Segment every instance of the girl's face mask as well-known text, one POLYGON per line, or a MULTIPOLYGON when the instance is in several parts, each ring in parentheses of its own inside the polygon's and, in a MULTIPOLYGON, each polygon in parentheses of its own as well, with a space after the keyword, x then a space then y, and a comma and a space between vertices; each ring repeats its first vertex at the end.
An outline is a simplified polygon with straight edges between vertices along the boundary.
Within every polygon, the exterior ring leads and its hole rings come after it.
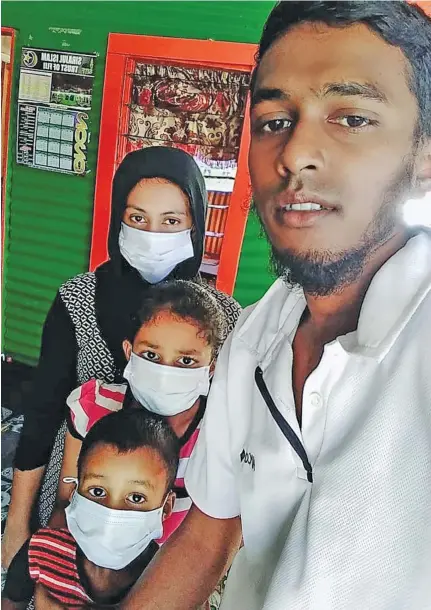
POLYGON ((174 416, 191 408, 200 396, 207 396, 210 385, 210 366, 195 368, 182 368, 153 363, 132 353, 129 362, 124 372, 124 376, 129 383, 134 398, 148 410, 163 416, 174 416))

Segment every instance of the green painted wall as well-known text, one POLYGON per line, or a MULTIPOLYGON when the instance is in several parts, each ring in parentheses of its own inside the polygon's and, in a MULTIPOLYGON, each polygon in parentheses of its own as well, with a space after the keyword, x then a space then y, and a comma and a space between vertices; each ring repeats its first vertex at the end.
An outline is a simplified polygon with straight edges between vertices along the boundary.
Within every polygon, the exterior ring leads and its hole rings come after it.
POLYGON ((234 293, 235 298, 244 306, 248 305, 255 302, 262 297, 265 292, 276 278, 270 273, 269 266, 269 249, 267 241, 261 232, 260 225, 255 213, 251 212, 249 215, 241 253, 237 278, 234 293))
MULTIPOLYGON (((90 241, 100 110, 108 32, 116 32, 257 43, 265 19, 273 5, 273 1, 215 1, 211 0, 191 2, 137 1, 19 1, 3 0, 2 5, 2 25, 17 29, 14 88, 12 96, 9 154, 9 168, 6 199, 6 223, 3 276, 3 351, 23 362, 33 364, 38 360, 42 324, 57 289, 64 280, 87 269, 90 241), (91 140, 89 147, 89 166, 91 173, 84 177, 69 176, 17 166, 15 162, 16 106, 19 58, 22 45, 82 52, 98 52, 93 97, 93 106, 90 114, 91 140), (57 28, 74 29, 77 33, 67 33, 57 28)), ((256 220, 251 216, 247 228, 235 293, 238 299, 245 305, 258 299, 271 281, 267 271, 267 255, 265 242, 260 238, 256 220)))

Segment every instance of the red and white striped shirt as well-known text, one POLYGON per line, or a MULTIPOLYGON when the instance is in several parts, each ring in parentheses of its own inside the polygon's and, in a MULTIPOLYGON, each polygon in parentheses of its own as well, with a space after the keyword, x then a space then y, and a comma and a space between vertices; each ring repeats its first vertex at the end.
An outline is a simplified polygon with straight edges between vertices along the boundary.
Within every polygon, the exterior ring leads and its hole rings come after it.
POLYGON ((43 585, 52 597, 68 608, 82 607, 83 605, 92 601, 82 586, 76 563, 77 544, 67 529, 58 529, 44 528, 37 531, 31 538, 29 548, 29 570, 31 578, 37 583, 43 585))
MULTIPOLYGON (((91 584, 86 574, 82 562, 85 557, 81 554, 78 558, 78 545, 67 528, 40 528, 32 537, 29 542, 28 554, 29 562, 29 572, 31 579, 45 588, 51 597, 60 602, 65 608, 79 608, 86 607, 94 602, 86 591, 85 584, 87 580, 87 589, 90 590, 91 584)), ((142 555, 140 568, 144 570, 158 550, 158 546, 153 540, 142 555)), ((102 602, 103 606, 119 603, 125 596, 136 581, 135 576, 133 581, 124 589, 113 594, 111 600, 102 602)))
MULTIPOLYGON (((69 428, 72 435, 84 438, 89 430, 98 420, 112 412, 120 410, 123 405, 124 398, 127 388, 127 384, 109 384, 102 381, 93 379, 72 391, 67 400, 67 404, 70 410, 69 428)), ((181 444, 179 465, 173 491, 177 494, 172 515, 163 522, 164 533, 161 539, 157 541, 160 545, 176 530, 184 519, 192 503, 186 491, 184 483, 184 475, 191 455, 199 434, 200 426, 206 403, 206 398, 201 396, 201 405, 195 417, 185 434, 180 440, 181 444)))

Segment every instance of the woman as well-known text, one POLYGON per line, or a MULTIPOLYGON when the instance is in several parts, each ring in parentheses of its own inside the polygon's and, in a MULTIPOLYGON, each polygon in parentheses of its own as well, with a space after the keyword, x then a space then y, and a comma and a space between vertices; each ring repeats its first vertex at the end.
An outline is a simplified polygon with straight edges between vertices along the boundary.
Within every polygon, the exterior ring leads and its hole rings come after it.
MULTIPOLYGON (((179 149, 163 147, 150 147, 127 155, 116 172, 113 183, 111 218, 108 245, 110 259, 94 272, 78 275, 61 286, 45 322, 42 338, 41 354, 35 382, 34 402, 26 412, 24 427, 16 454, 11 503, 2 548, 2 563, 6 567, 30 534, 30 518, 50 454, 50 461, 42 484, 38 508, 38 519, 41 526, 47 525, 54 503, 64 443, 66 398, 72 389, 94 377, 109 382, 120 382, 126 363, 122 347, 123 338, 127 335, 129 320, 138 307, 143 293, 150 285, 168 278, 193 279, 200 283, 198 272, 203 254, 207 197, 204 181, 199 169, 192 157, 179 149)), ((229 331, 233 328, 241 309, 234 299, 207 286, 223 307, 229 318, 229 331)))

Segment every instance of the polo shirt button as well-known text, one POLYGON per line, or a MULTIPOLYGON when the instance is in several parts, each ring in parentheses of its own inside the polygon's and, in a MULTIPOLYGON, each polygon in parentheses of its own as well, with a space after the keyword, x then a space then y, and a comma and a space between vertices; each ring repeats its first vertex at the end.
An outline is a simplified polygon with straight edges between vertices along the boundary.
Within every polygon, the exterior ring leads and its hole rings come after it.
POLYGON ((315 408, 317 408, 321 406, 322 404, 322 398, 320 394, 316 392, 314 392, 310 394, 310 404, 315 408))

